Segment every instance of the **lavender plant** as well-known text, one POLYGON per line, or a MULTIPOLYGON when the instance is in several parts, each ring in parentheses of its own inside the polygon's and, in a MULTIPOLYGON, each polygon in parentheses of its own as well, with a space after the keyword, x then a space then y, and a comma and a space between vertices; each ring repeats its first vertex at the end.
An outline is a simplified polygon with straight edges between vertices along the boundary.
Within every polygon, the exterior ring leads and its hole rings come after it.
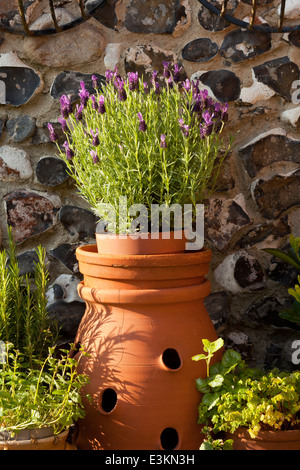
MULTIPOLYGON (((61 96, 61 115, 59 119, 65 134, 65 141, 62 148, 57 144, 59 156, 67 163, 68 171, 81 195, 99 218, 103 218, 103 203, 113 205, 118 221, 120 197, 126 197, 128 206, 141 203, 150 211, 153 204, 164 205, 169 208, 174 204, 191 204, 194 209, 200 203, 214 190, 221 165, 233 143, 229 137, 229 144, 225 147, 221 134, 228 117, 228 107, 226 103, 219 103, 209 97, 207 90, 200 90, 198 82, 180 81, 181 68, 176 64, 171 71, 169 63, 164 63, 164 73, 161 81, 155 70, 149 85, 137 73, 129 72, 124 80, 116 70, 106 72, 106 83, 103 89, 98 88, 96 77, 93 77, 95 90, 94 95, 88 92, 83 81, 79 93, 79 101, 74 107, 66 95, 61 96)), ((49 122, 50 137, 52 141, 57 142, 57 135, 49 122)), ((128 214, 125 232, 130 230, 132 217, 128 214)), ((116 224, 115 230, 120 233, 121 227, 116 224)))

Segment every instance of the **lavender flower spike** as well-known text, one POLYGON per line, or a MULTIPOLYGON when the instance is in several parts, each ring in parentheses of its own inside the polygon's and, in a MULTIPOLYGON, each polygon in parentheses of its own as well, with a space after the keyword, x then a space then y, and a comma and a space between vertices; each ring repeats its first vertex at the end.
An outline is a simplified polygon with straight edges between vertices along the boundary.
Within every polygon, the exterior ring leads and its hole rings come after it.
POLYGON ((133 91, 138 89, 138 72, 129 72, 128 75, 129 84, 129 88, 132 92, 133 91))
POLYGON ((103 95, 102 95, 99 97, 98 110, 100 114, 104 114, 106 111, 105 105, 104 103, 105 99, 103 95))
POLYGON ((93 138, 92 142, 93 146, 98 146, 100 144, 99 139, 99 132, 97 128, 96 132, 93 132, 93 130, 90 130, 90 132, 93 138))
POLYGON ((67 119, 72 112, 72 106, 69 98, 64 94, 63 94, 60 99, 61 110, 61 114, 63 118, 67 119))
POLYGON ((140 122, 139 127, 139 129, 140 131, 145 132, 147 128, 147 126, 145 122, 141 113, 139 111, 138 116, 140 122))
POLYGON ((80 105, 76 104, 76 109, 75 118, 78 122, 79 121, 82 119, 83 105, 80 105))
POLYGON ((81 100, 81 104, 83 105, 84 108, 86 106, 89 98, 89 93, 86 89, 85 87, 85 83, 82 81, 80 82, 81 88, 79 91, 79 96, 81 100))
POLYGON ((98 77, 94 75, 92 75, 92 80, 94 89, 98 89, 98 77))
POLYGON ((68 132, 69 128, 68 128, 66 119, 62 118, 64 117, 59 117, 59 119, 58 119, 62 127, 62 129, 64 133, 68 132))
POLYGON ((165 148, 167 147, 166 142, 166 137, 163 133, 160 138, 160 146, 161 148, 165 148))
POLYGON ((163 77, 168 78, 169 78, 171 74, 169 68, 169 63, 167 62, 163 62, 164 71, 163 72, 163 77))
POLYGON ((99 158, 97 152, 93 150, 91 150, 90 153, 93 159, 94 164, 98 163, 99 162, 99 158))
POLYGON ((49 122, 47 126, 50 134, 50 139, 52 142, 56 142, 58 139, 58 137, 54 129, 52 124, 50 123, 49 122))
POLYGON ((70 147, 68 142, 66 140, 63 145, 64 149, 65 147, 65 152, 68 160, 70 161, 74 156, 74 152, 73 151, 70 147))
POLYGON ((181 77, 180 74, 180 73, 182 69, 182 67, 179 67, 178 64, 176 64, 174 65, 173 78, 174 82, 177 83, 179 82, 181 77))

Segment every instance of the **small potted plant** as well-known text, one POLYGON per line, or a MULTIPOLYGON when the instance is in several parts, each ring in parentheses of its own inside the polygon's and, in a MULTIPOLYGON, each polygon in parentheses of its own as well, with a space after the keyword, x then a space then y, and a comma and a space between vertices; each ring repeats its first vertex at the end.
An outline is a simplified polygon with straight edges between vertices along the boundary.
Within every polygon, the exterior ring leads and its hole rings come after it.
MULTIPOLYGON (((80 418, 84 416, 82 402, 81 389, 87 384, 88 376, 78 373, 77 369, 79 358, 83 352, 79 351, 76 357, 72 357, 72 352, 55 347, 58 336, 57 327, 48 318, 46 293, 49 279, 45 258, 45 250, 40 246, 36 247, 37 260, 33 277, 20 274, 11 228, 8 229, 9 249, 0 251, 0 449, 13 450, 58 450, 74 448, 74 443, 67 443, 70 427, 80 418)), ((70 350, 75 353, 74 347, 70 350)))
POLYGON ((196 449, 199 444, 194 409, 198 396, 192 385, 198 369, 189 359, 197 350, 199 337, 217 338, 213 324, 204 306, 204 298, 210 293, 210 282, 204 277, 208 273, 212 252, 203 246, 203 202, 215 188, 221 166, 231 147, 231 139, 226 146, 221 134, 228 118, 227 104, 215 101, 208 96, 207 90, 200 89, 199 83, 181 79, 181 68, 164 63, 162 73, 153 72, 152 79, 146 82, 133 71, 123 79, 117 71, 106 71, 106 85, 100 89, 95 82, 95 93, 90 95, 82 82, 77 105, 72 106, 67 96, 61 96, 61 121, 66 141, 60 147, 53 126, 49 124, 50 136, 58 145, 58 154, 65 162, 78 190, 102 222, 101 233, 96 233, 97 244, 78 247, 76 254, 83 279, 78 288, 79 295, 85 300, 87 306, 75 339, 82 344, 89 357, 82 362, 82 371, 88 371, 90 381, 87 389, 93 401, 86 405, 86 416, 79 430, 78 447, 82 449, 100 448, 107 449, 196 449), (188 379, 192 383, 190 388, 182 388, 188 379))
POLYGON ((193 357, 194 362, 204 360, 207 365, 207 374, 205 378, 197 378, 196 383, 196 389, 203 395, 198 409, 199 416, 198 423, 202 425, 206 438, 201 448, 205 450, 212 449, 215 441, 219 446, 219 439, 213 439, 215 435, 226 435, 224 444, 228 450, 233 442, 233 450, 300 450, 300 371, 280 371, 276 368, 266 372, 260 368, 251 368, 241 358, 239 353, 230 349, 226 350, 223 355, 221 361, 210 366, 209 362, 217 351, 224 346, 221 338, 214 342, 203 340, 205 350, 207 354, 200 354, 193 357))

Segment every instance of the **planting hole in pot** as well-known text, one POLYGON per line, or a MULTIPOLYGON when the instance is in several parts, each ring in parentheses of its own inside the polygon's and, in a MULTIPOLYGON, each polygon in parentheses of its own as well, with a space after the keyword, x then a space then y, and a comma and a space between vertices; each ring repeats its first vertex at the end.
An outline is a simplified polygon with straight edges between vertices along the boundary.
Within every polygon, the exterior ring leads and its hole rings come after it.
POLYGON ((174 450, 177 446, 179 441, 178 433, 174 428, 168 427, 163 430, 161 434, 160 438, 162 449, 172 451, 170 450, 174 450))
POLYGON ((179 369, 181 367, 182 363, 181 359, 178 353, 175 349, 171 348, 166 348, 168 349, 165 349, 162 355, 162 360, 164 364, 168 369, 175 370, 179 369))
POLYGON ((102 393, 100 400, 100 410, 106 413, 109 413, 113 411, 116 406, 117 402, 117 395, 114 389, 108 388, 102 393))

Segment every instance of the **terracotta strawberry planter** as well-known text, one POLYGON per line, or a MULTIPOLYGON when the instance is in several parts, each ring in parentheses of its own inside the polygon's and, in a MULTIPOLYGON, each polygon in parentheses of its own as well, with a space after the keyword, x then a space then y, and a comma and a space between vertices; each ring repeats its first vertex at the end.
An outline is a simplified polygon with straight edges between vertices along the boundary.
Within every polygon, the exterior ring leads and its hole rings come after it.
POLYGON ((260 431, 255 439, 251 438, 247 429, 239 429, 233 434, 227 434, 227 438, 234 440, 233 449, 236 450, 300 450, 300 430, 276 431, 260 431))
MULTIPOLYGON (((79 421, 79 436, 76 444, 79 449, 168 449, 198 450, 203 438, 197 421, 198 415, 197 409, 200 398, 195 386, 195 379, 206 374, 206 363, 192 361, 192 356, 201 352, 202 339, 216 340, 217 336, 211 320, 204 306, 204 299, 210 292, 210 283, 206 278, 212 253, 208 250, 171 254, 116 256, 99 254, 95 245, 79 247, 76 252, 80 271, 85 276, 79 287, 79 295, 86 301, 86 311, 78 330, 76 341, 82 345, 89 356, 82 358, 80 371, 90 375, 90 384, 83 390, 91 395, 92 401, 85 404, 86 418, 79 421)), ((216 355, 215 362, 222 358, 216 355)))

